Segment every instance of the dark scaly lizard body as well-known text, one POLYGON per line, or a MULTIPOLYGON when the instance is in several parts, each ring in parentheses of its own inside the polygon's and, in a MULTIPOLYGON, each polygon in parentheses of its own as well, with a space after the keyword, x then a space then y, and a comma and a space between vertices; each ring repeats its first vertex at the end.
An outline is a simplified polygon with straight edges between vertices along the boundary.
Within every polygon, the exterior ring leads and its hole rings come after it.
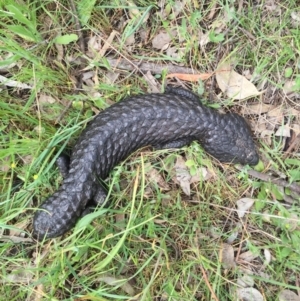
POLYGON ((166 148, 176 148, 184 146, 194 140, 199 141, 205 150, 217 159, 223 162, 230 162, 255 165, 258 161, 258 156, 252 139, 250 130, 245 120, 237 114, 221 114, 215 110, 202 105, 198 97, 193 93, 183 89, 171 89, 164 94, 149 94, 134 96, 113 105, 96 116, 83 132, 74 146, 70 161, 70 168, 60 188, 41 205, 40 209, 35 214, 33 224, 34 231, 33 235, 39 239, 56 237, 63 234, 72 228, 85 208, 89 200, 93 199, 100 204, 105 200, 106 193, 99 183, 99 179, 105 179, 116 164, 141 147, 149 145, 159 149, 166 148))

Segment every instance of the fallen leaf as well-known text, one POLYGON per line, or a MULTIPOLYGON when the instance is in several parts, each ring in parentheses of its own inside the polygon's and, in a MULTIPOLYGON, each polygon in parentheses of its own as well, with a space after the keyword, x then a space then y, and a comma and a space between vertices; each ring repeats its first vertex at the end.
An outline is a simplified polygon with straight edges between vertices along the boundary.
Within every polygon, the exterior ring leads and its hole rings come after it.
POLYGON ((268 0, 265 2, 265 6, 266 10, 273 11, 275 11, 277 9, 277 5, 276 5, 274 0, 268 0))
POLYGON ((263 130, 262 132, 261 130, 260 136, 266 144, 270 146, 272 144, 272 140, 271 138, 274 132, 273 130, 263 130))
POLYGON ((161 175, 156 169, 152 167, 150 163, 146 163, 148 164, 145 164, 146 174, 150 181, 155 182, 162 190, 166 191, 170 190, 170 187, 165 181, 161 175))
POLYGON ((82 80, 85 81, 85 80, 93 78, 95 75, 95 71, 86 71, 88 72, 83 72, 82 75, 82 80))
POLYGON ((25 283, 29 284, 32 279, 34 275, 32 271, 31 273, 30 270, 32 267, 30 267, 30 265, 28 270, 22 269, 23 270, 19 269, 13 270, 0 281, 3 283, 25 283))
MULTIPOLYGON (((297 214, 296 213, 292 213, 291 212, 290 217, 288 217, 281 219, 283 227, 290 232, 293 232, 298 226, 299 222, 299 218, 297 214)), ((278 214, 281 216, 283 216, 280 213, 278 214)))
POLYGON ((264 249, 264 253, 265 259, 264 265, 268 265, 271 261, 272 258, 271 253, 268 249, 264 249))
POLYGON ((166 53, 168 56, 177 60, 181 59, 184 55, 184 50, 180 48, 176 47, 168 47, 168 50, 167 48, 166 53))
POLYGON ((290 137, 290 126, 287 124, 280 126, 276 132, 275 131, 275 136, 282 137, 290 137))
POLYGON ((0 83, 1 83, 6 86, 13 87, 20 89, 32 89, 33 87, 29 85, 22 83, 18 81, 12 80, 3 76, 0 75, 0 83))
POLYGON ((197 183, 201 181, 210 179, 213 175, 213 174, 208 171, 207 168, 202 167, 197 169, 195 174, 191 177, 190 181, 191 185, 193 183, 197 183))
POLYGON ((176 36, 176 31, 167 32, 167 31, 162 30, 153 38, 152 43, 153 48, 161 50, 166 49, 166 48, 170 42, 171 42, 172 38, 176 36))
POLYGON ((129 46, 135 44, 135 37, 134 33, 130 35, 126 38, 125 43, 128 47, 129 46))
POLYGON ((3 157, 0 162, 0 171, 5 172, 9 171, 11 167, 11 157, 9 156, 5 156, 7 157, 3 157))
POLYGON ((108 38, 105 41, 105 42, 103 46, 97 55, 97 57, 98 59, 104 56, 104 55, 109 48, 110 48, 113 41, 118 32, 114 30, 110 33, 110 34, 108 38))
POLYGON ((300 24, 300 12, 296 12, 294 11, 292 12, 291 13, 291 18, 296 21, 300 24))
POLYGON ((175 167, 176 175, 176 179, 183 191, 186 195, 190 196, 190 182, 191 176, 185 163, 185 160, 180 156, 179 156, 176 161, 175 167))
POLYGON ((141 16, 141 12, 140 11, 135 4, 131 1, 126 1, 129 8, 128 7, 128 12, 131 19, 136 18, 134 17, 139 17, 141 16))
POLYGON ((204 47, 206 45, 210 42, 209 35, 210 32, 209 31, 204 34, 202 31, 199 31, 199 34, 198 39, 200 47, 204 47))
POLYGON ((222 246, 221 250, 220 248, 220 253, 219 255, 220 261, 224 267, 225 268, 227 269, 234 268, 236 265, 234 258, 234 251, 233 247, 229 244, 223 243, 222 246))
POLYGON ((105 82, 112 85, 113 84, 114 84, 119 77, 120 75, 120 73, 115 71, 107 71, 105 74, 105 82))
POLYGON ((300 297, 297 294, 290 290, 284 290, 282 291, 281 291, 278 297, 279 299, 279 301, 300 301, 300 297))
POLYGON ((247 251, 239 255, 239 261, 242 260, 242 261, 251 263, 253 260, 259 256, 259 254, 251 251, 247 251))
POLYGON ((236 203, 237 203, 237 213, 240 218, 242 218, 245 214, 252 206, 254 203, 254 199, 248 198, 241 198, 243 199, 239 199, 236 203))
POLYGON ((159 83, 149 70, 143 75, 143 76, 146 81, 148 84, 148 92, 151 93, 159 93, 161 90, 161 85, 159 83))
POLYGON ((244 115, 256 114, 259 115, 265 113, 267 113, 276 108, 276 106, 274 105, 267 104, 260 102, 261 103, 253 104, 242 107, 241 114, 244 115))
POLYGON ((238 236, 238 235, 241 231, 241 230, 243 227, 241 223, 239 221, 237 224, 236 222, 235 230, 234 228, 230 235, 227 239, 226 241, 228 244, 232 244, 238 236))
POLYGON ((184 7, 186 3, 186 1, 182 1, 182 0, 180 1, 175 1, 172 7, 172 12, 169 16, 169 19, 172 20, 173 20, 180 14, 184 7))
POLYGON ((254 286, 254 282, 253 277, 252 277, 249 275, 243 275, 242 277, 238 277, 237 282, 238 285, 244 287, 244 288, 248 287, 252 287, 254 286))
POLYGON ((292 97, 299 97, 299 89, 297 88, 296 81, 292 80, 288 81, 286 81, 284 85, 282 90, 287 96, 291 98, 292 97))
POLYGON ((300 133, 300 125, 298 123, 294 123, 296 124, 293 124, 291 128, 292 128, 296 135, 299 135, 300 133))
POLYGON ((224 61, 218 65, 216 72, 216 79, 220 89, 229 97, 231 98, 240 100, 243 99, 256 96, 261 94, 254 85, 243 76, 234 71, 229 61, 224 61))
POLYGON ((282 106, 276 106, 278 107, 271 109, 270 107, 270 111, 266 113, 267 121, 270 123, 272 123, 272 125, 277 125, 282 124, 282 123, 284 120, 284 110, 282 106))
POLYGON ((49 95, 42 93, 39 96, 39 103, 42 104, 52 104, 56 102, 56 99, 49 95))
POLYGON ((191 82, 198 82, 200 80, 205 80, 209 78, 214 74, 212 73, 194 74, 185 74, 177 73, 167 74, 166 78, 170 78, 177 77, 179 79, 191 82))
POLYGON ((17 65, 17 64, 13 59, 13 53, 10 52, 5 55, 0 55, 0 63, 1 61, 0 71, 7 71, 17 65), (7 61, 7 63, 4 62, 7 61))
POLYGON ((135 293, 134 288, 129 284, 127 279, 123 278, 117 278, 113 276, 106 274, 104 274, 98 278, 98 281, 101 281, 111 286, 118 287, 119 287, 124 291, 131 296, 133 296, 135 293))
POLYGON ((93 58, 96 56, 97 52, 99 52, 101 50, 102 44, 102 40, 100 36, 93 36, 91 37, 90 37, 87 43, 87 47, 88 49, 86 54, 90 57, 93 58))
POLYGON ((58 62, 62 62, 64 58, 64 48, 62 44, 56 43, 54 44, 57 51, 56 59, 58 62))
POLYGON ((264 299, 262 295, 257 289, 251 287, 249 288, 238 288, 237 290, 237 294, 238 300, 243 301, 263 301, 264 299))
POLYGON ((22 236, 26 231, 25 232, 24 228, 25 230, 29 223, 26 219, 22 221, 15 224, 14 223, 14 227, 11 228, 9 234, 11 236, 22 236))

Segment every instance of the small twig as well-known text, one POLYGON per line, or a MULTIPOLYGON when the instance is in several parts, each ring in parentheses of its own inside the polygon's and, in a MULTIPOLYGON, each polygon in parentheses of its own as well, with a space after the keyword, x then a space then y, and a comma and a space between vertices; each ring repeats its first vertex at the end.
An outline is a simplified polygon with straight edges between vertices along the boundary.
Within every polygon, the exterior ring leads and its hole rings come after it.
POLYGON ((289 157, 288 156, 295 147, 297 143, 298 144, 300 141, 300 134, 298 134, 294 139, 290 145, 289 146, 285 153, 284 152, 283 158, 289 157))
POLYGON ((67 105, 58 117, 56 118, 55 123, 56 124, 58 124, 60 122, 67 112, 72 105, 72 101, 69 101, 67 105))
POLYGON ((146 72, 150 71, 152 73, 158 74, 164 72, 162 71, 166 71, 169 73, 178 73, 193 74, 197 73, 194 69, 190 68, 172 65, 169 64, 165 65, 158 65, 157 63, 147 62, 131 61, 123 59, 119 59, 109 58, 108 56, 107 61, 110 63, 111 67, 121 69, 127 70, 131 71, 136 70, 136 66, 141 72, 146 72))
POLYGON ((204 280, 212 295, 212 299, 216 300, 214 301, 219 301, 219 300, 210 284, 208 278, 202 265, 200 263, 200 269, 201 269, 204 280))
POLYGON ((31 238, 27 238, 15 236, 3 235, 0 236, 0 240, 1 242, 5 242, 22 243, 32 243, 33 241, 33 239, 31 238))
MULTIPOLYGON (((80 49, 83 55, 85 52, 85 44, 82 29, 79 18, 78 17, 78 13, 76 7, 76 6, 73 0, 70 0, 70 4, 72 13, 75 21, 75 25, 78 36, 79 37, 78 42, 80 49)), ((77 95, 82 88, 82 74, 81 71, 78 77, 76 75, 76 87, 74 91, 77 95)), ((63 111, 58 117, 55 121, 55 124, 59 123, 60 121, 65 115, 71 106, 73 101, 69 101, 67 105, 63 111)), ((81 62, 79 67, 82 71, 83 70, 85 66, 81 58, 81 62)))
MULTIPOLYGON (((276 177, 264 174, 254 170, 246 170, 247 174, 248 174, 256 178, 266 182, 270 182, 277 185, 287 188, 288 188, 295 192, 300 194, 300 187, 298 184, 294 183, 289 183, 288 181, 281 179, 276 178, 276 177)), ((241 171, 244 170, 243 167, 239 166, 237 166, 237 169, 241 171)))
POLYGON ((215 1, 210 10, 210 12, 207 18, 209 20, 211 20, 214 16, 216 12, 217 5, 217 1, 215 1))
POLYGON ((78 39, 81 52, 84 53, 85 53, 85 45, 82 31, 82 27, 79 20, 78 15, 78 13, 75 4, 73 0, 70 0, 70 4, 73 15, 75 20, 75 24, 76 30, 78 33, 78 35, 79 39, 78 39))

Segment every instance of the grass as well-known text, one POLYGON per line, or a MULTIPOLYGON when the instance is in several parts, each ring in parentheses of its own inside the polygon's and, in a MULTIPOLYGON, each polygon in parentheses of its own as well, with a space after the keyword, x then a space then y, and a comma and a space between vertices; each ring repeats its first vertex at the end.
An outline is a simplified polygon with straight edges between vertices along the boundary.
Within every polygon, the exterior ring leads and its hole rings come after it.
MULTIPOLYGON (((5 0, 0 5, 0 73, 12 80, 29 85, 34 89, 5 87, 1 90, 0 113, 1 146, 0 151, 0 190, 0 225, 2 233, 0 240, 1 271, 0 300, 236 300, 237 288, 241 288, 240 279, 246 275, 250 276, 256 289, 268 300, 279 300, 279 294, 284 288, 298 293, 300 260, 299 245, 299 198, 286 189, 285 193, 294 199, 293 204, 287 204, 281 187, 249 177, 245 168, 241 171, 230 165, 221 165, 206 154, 197 143, 176 151, 151 151, 144 149, 132 155, 113 170, 107 181, 111 201, 108 207, 99 209, 81 219, 73 230, 63 237, 39 243, 30 239, 33 215, 39 204, 59 187, 62 178, 55 166, 55 159, 64 149, 71 150, 82 129, 95 113, 131 94, 146 93, 149 85, 140 72, 123 70, 112 85, 108 79, 108 71, 118 72, 110 68, 105 57, 85 57, 84 68, 94 72, 93 86, 85 86, 79 92, 75 87, 82 63, 75 60, 83 55, 76 42, 67 42, 59 47, 54 42, 56 37, 77 34, 74 17, 68 1, 25 1, 16 7, 15 1, 5 0), (212 174, 212 178, 191 184, 191 197, 185 196, 175 177, 175 163, 180 156, 188 160, 188 171, 192 174, 202 167, 212 174), (251 211, 241 220, 236 213, 236 201, 245 197, 256 199, 251 211), (224 245, 229 239, 234 252, 235 266, 227 268, 222 260, 224 245), (163 188, 157 177, 148 176, 152 167, 169 186, 169 190, 163 188), (251 261, 239 256, 248 251, 255 255, 251 261), (48 102, 42 95, 50 96, 55 102, 48 102), (63 48, 63 60, 59 59, 57 55, 63 48)), ((264 95, 244 102, 225 99, 213 80, 186 85, 191 89, 200 92, 207 103, 225 104, 226 110, 237 111, 251 103, 268 100, 274 104, 297 108, 297 100, 287 98, 282 91, 286 82, 292 79, 299 83, 299 49, 300 23, 290 16, 300 12, 296 1, 267 2, 243 2, 243 8, 228 1, 187 1, 183 9, 176 15, 176 2, 168 0, 162 8, 154 1, 85 1, 75 1, 86 37, 99 36, 105 41, 113 30, 119 31, 107 53, 131 60, 151 61, 160 64, 177 64, 193 68, 205 73, 214 71, 223 56, 234 53, 237 64, 235 70, 241 74, 248 69, 253 76, 253 84, 267 90, 264 95), (176 58, 152 47, 152 40, 162 28, 168 32, 175 29, 178 35, 170 41, 170 46, 180 50, 176 58), (132 34, 136 35, 135 45, 126 45, 127 38, 132 34), (204 34, 208 34, 209 42, 202 44, 204 34)), ((282 174, 289 180, 299 182, 299 150, 286 159, 282 150, 282 140, 273 139, 271 146, 265 143, 257 132, 256 140, 266 173, 282 174)), ((153 74, 160 83, 170 82, 164 74, 153 74)), ((245 116, 253 120, 258 116, 245 116)))

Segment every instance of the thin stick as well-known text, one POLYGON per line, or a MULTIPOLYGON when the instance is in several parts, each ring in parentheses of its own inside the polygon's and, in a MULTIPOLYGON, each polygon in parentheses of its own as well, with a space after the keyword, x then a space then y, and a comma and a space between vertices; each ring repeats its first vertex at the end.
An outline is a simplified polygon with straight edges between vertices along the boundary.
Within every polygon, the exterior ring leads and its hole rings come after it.
POLYGON ((292 150, 294 150, 297 144, 299 143, 300 139, 300 134, 298 134, 294 139, 286 151, 283 156, 284 158, 288 157, 292 150))
MULTIPOLYGON (((295 192, 300 194, 300 187, 298 184, 294 183, 289 183, 288 181, 281 179, 276 178, 276 177, 264 174, 254 170, 247 170, 246 172, 250 175, 256 178, 266 182, 270 182, 272 183, 283 187, 288 188, 295 192)), ((243 170, 243 168, 241 166, 237 166, 238 171, 239 170, 243 170)))
POLYGON ((143 72, 147 72, 149 71, 152 73, 159 74, 163 72, 163 71, 167 71, 169 73, 178 73, 193 74, 197 74, 194 69, 185 67, 177 66, 169 64, 164 65, 156 63, 148 62, 131 61, 123 59, 118 59, 110 58, 108 57, 107 59, 111 66, 111 67, 121 69, 132 71, 136 70, 138 66, 138 69, 143 72))
POLYGON ((84 53, 85 53, 85 45, 83 36, 82 29, 78 16, 77 10, 75 4, 73 0, 70 0, 70 4, 73 15, 75 20, 75 24, 76 30, 78 34, 79 39, 78 39, 81 52, 84 53))
POLYGON ((204 280, 212 295, 212 299, 216 300, 214 301, 219 301, 219 300, 210 284, 205 271, 202 265, 200 263, 200 269, 201 269, 204 280))

